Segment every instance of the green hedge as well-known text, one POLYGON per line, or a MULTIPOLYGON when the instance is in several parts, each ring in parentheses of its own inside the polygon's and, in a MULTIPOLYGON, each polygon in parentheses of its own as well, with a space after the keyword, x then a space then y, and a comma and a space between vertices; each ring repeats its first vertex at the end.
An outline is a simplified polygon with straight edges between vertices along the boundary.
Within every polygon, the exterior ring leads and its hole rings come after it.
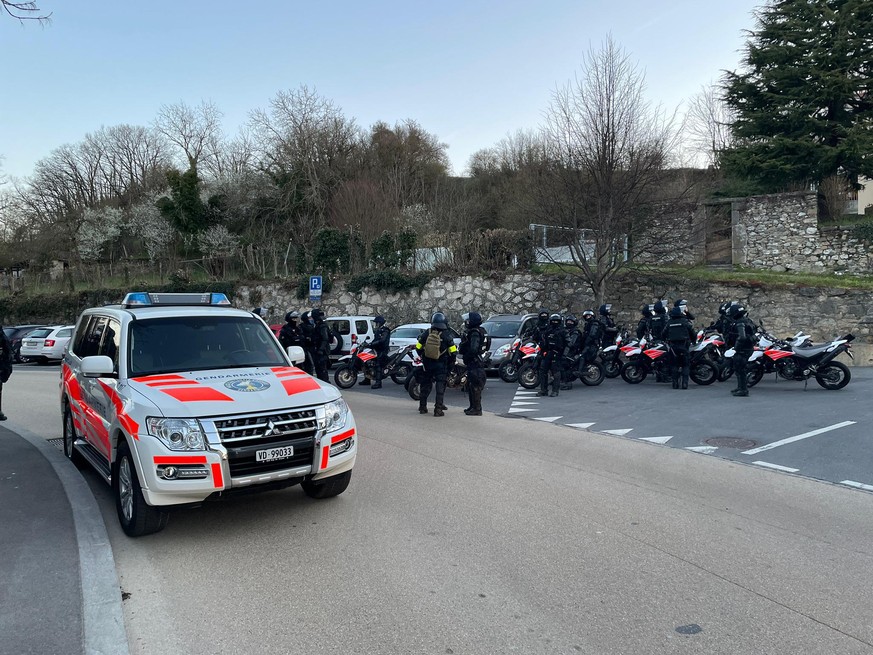
POLYGON ((357 293, 366 288, 370 288, 391 293, 400 293, 415 289, 422 289, 432 278, 432 274, 426 273, 406 274, 390 269, 375 271, 368 271, 351 277, 348 282, 347 289, 352 292, 357 293))
MULTIPOLYGON (((125 291, 114 289, 92 289, 73 293, 63 292, 48 294, 30 294, 18 293, 0 298, 0 316, 4 325, 36 323, 55 324, 72 324, 83 310, 92 307, 120 303, 128 291, 143 291, 147 289, 132 289, 125 291)), ((228 282, 184 283, 180 281, 168 284, 151 287, 146 291, 183 293, 210 292, 224 293, 233 301, 237 283, 228 282)))

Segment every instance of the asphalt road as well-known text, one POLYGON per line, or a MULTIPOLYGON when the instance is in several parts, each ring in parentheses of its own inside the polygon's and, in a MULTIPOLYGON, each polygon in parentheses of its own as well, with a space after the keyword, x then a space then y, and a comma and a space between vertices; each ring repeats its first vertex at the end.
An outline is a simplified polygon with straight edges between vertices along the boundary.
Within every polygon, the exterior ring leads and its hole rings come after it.
MULTIPOLYGON (((443 419, 421 415, 390 381, 381 392, 359 388, 346 394, 362 433, 360 453, 350 489, 339 498, 318 503, 295 488, 213 504, 175 514, 163 533, 131 540, 119 530, 109 489, 93 473, 85 472, 105 517, 125 596, 125 620, 133 653, 628 653, 873 653, 873 594, 867 577, 873 563, 873 496, 850 488, 633 439, 566 428, 559 423, 497 416, 467 417, 453 407, 443 419)), ((8 414, 37 427, 57 412, 57 369, 19 376, 8 414), (28 387, 26 404, 16 396, 28 387)), ((577 389, 547 401, 584 412, 589 391, 626 399, 620 419, 631 422, 650 393, 660 399, 650 406, 661 410, 678 392, 648 384, 633 389, 619 381, 608 381, 601 389, 577 389)), ((517 387, 491 380, 485 408, 508 412, 517 387)), ((688 390, 689 407, 700 407, 728 392, 725 387, 688 390)), ((464 403, 458 391, 446 394, 452 407, 464 403)), ((829 399, 848 391, 811 394, 803 397, 829 399)), ((772 415, 784 404, 769 403, 772 415)))

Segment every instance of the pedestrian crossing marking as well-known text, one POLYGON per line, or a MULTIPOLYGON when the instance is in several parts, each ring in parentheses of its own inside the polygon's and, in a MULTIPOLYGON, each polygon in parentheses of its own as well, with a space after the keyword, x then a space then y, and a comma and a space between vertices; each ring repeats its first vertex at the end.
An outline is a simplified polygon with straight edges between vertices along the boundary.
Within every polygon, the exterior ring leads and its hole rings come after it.
POLYGON ((508 413, 515 413, 530 412, 537 411, 536 409, 532 408, 510 408, 508 413))
POLYGON ((512 406, 523 405, 535 405, 539 404, 537 402, 525 401, 518 401, 514 400, 512 403, 512 406))
POLYGON ((662 436, 660 437, 646 437, 640 438, 640 440, 663 445, 673 438, 672 436, 662 436))

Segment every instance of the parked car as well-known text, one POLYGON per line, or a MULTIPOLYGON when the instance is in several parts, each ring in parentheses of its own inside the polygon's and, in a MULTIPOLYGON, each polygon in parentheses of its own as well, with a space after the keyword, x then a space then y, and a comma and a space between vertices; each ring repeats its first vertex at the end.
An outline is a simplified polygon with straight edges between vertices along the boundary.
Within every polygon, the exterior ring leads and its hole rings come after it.
POLYGON ((53 327, 39 328, 31 332, 22 340, 21 351, 22 358, 44 364, 50 361, 59 361, 63 359, 65 349, 72 335, 75 326, 55 326, 53 327))
POLYGON ((22 363, 20 352, 22 338, 36 329, 46 327, 43 325, 32 324, 30 325, 22 325, 11 327, 4 327, 3 330, 12 347, 12 355, 13 363, 22 363))
POLYGON ((335 359, 349 354, 352 346, 368 338, 372 339, 375 331, 373 322, 374 316, 337 316, 324 319, 336 340, 335 345, 332 341, 331 358, 335 359))
POLYGON ((537 319, 537 314, 521 314, 513 315, 500 314, 491 316, 482 324, 491 339, 490 357, 488 365, 488 369, 497 369, 506 357, 508 348, 516 338, 533 327, 537 319))
MULTIPOLYGON (((405 324, 392 329, 389 344, 389 354, 407 345, 415 344, 422 331, 430 328, 430 323, 415 323, 411 324, 405 324)), ((455 344, 458 345, 461 339, 457 331, 450 327, 449 330, 455 344)))

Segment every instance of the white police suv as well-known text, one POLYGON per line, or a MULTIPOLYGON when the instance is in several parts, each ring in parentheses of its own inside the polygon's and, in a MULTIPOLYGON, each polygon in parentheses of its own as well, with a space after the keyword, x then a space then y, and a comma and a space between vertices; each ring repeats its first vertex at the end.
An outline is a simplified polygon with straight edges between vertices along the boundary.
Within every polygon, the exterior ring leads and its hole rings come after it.
POLYGON ((352 415, 337 389, 308 375, 293 365, 303 359, 303 350, 292 346, 286 353, 263 320, 250 312, 232 308, 224 293, 178 294, 130 293, 121 305, 86 309, 80 317, 62 365, 61 396, 64 452, 77 466, 89 462, 112 486, 121 527, 131 537, 159 531, 166 525, 169 508, 199 505, 205 500, 249 490, 271 490, 297 484, 312 498, 328 498, 342 493, 348 487, 357 451, 357 433, 352 415))

